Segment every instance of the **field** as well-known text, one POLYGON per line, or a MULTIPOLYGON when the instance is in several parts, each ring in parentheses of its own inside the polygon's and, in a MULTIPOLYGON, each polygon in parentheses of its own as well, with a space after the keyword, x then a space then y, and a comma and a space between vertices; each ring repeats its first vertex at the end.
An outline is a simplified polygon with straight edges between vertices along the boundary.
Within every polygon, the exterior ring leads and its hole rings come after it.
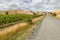
POLYGON ((31 34, 31 33, 34 29, 36 27, 35 25, 38 23, 38 21, 41 22, 43 18, 43 15, 27 15, 27 14, 2 15, 2 14, 0 14, 0 25, 1 27, 0 27, 0 40, 18 40, 19 39, 19 40, 26 40, 24 38, 27 37, 29 34, 31 34), (35 24, 36 18, 38 20, 35 24), (32 22, 32 20, 34 21, 32 22), (35 20, 35 21, 34 20, 35 20), (35 26, 35 27, 34 26, 35 26), (19 37, 19 38, 18 38, 19 37))
POLYGON ((32 20, 33 18, 38 17, 40 16, 38 15, 32 15, 22 14, 18 14, 8 15, 4 15, 0 14, 0 28, 4 27, 15 24, 16 23, 21 22, 25 21, 23 22, 28 22, 32 20))

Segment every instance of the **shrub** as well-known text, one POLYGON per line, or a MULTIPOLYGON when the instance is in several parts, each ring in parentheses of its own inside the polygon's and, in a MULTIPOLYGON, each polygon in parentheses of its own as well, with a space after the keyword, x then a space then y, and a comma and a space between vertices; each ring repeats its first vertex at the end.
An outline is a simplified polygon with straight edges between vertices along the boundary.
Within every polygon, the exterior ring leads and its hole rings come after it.
POLYGON ((58 14, 54 13, 53 12, 53 16, 56 16, 58 14))
POLYGON ((53 13, 50 12, 51 16, 53 13))
POLYGON ((8 14, 8 12, 5 13, 8 14))
POLYGON ((33 24, 32 20, 30 19, 27 21, 31 24, 33 24))

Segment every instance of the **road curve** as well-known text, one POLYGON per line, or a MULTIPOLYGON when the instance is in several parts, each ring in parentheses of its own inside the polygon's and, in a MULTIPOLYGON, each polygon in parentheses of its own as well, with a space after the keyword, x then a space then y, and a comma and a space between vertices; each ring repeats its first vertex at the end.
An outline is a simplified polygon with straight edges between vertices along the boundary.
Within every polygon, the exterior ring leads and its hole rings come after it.
POLYGON ((37 29, 32 35, 29 40, 60 40, 60 20, 58 20, 54 18, 47 15, 44 19, 41 25, 37 26, 40 28, 37 28, 37 29), (35 37, 34 38, 34 36, 35 36, 35 37))

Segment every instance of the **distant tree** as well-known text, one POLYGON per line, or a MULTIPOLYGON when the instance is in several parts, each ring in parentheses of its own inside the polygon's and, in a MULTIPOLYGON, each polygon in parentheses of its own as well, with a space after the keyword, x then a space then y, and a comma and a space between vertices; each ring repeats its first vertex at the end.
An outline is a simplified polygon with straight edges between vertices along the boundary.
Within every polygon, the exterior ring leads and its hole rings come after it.
POLYGON ((5 13, 8 14, 8 12, 5 13))
POLYGON ((54 13, 53 12, 53 16, 56 16, 58 14, 54 13))
POLYGON ((31 11, 29 11, 33 13, 34 16, 35 14, 35 12, 31 11))
POLYGON ((54 13, 50 12, 51 15, 54 13))

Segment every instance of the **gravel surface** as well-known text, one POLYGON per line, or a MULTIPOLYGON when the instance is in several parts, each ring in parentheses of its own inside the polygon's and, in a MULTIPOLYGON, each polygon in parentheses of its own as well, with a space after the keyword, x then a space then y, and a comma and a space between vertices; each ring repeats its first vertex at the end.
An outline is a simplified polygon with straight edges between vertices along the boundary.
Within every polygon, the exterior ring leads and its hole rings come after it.
POLYGON ((42 23, 39 25, 38 26, 29 38, 29 40, 60 40, 60 20, 58 20, 52 17, 47 15, 44 19, 42 23))

